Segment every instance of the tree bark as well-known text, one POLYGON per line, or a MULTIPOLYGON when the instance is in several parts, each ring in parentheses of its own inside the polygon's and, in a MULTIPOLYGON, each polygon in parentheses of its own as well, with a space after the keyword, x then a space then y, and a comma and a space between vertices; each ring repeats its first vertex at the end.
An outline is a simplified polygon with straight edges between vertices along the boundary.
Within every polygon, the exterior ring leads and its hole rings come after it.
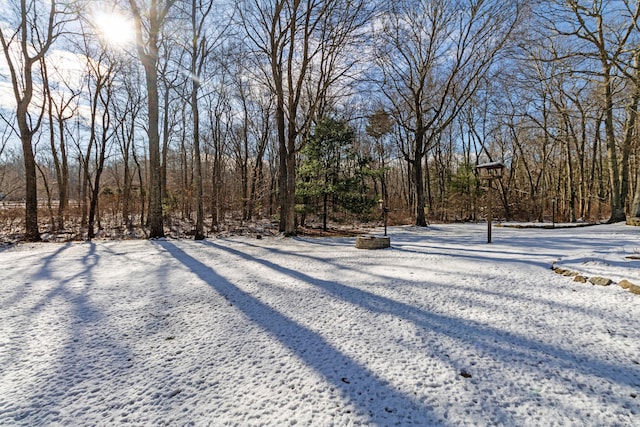
POLYGON ((162 193, 162 167, 160 151, 159 118, 158 71, 158 47, 160 34, 168 12, 176 0, 151 0, 147 13, 148 25, 144 24, 144 19, 138 6, 136 0, 129 0, 135 19, 138 57, 141 61, 145 71, 145 79, 147 91, 149 163, 149 201, 148 216, 149 238, 159 238, 165 236, 163 218, 162 193), (143 31, 146 31, 146 41, 143 35, 143 31))
POLYGON ((608 222, 611 223, 623 221, 626 219, 621 191, 620 174, 615 134, 613 114, 613 107, 614 107, 611 78, 611 66, 607 63, 603 63, 603 82, 605 109, 605 116, 604 120, 607 150, 607 164, 609 172, 610 198, 610 204, 611 214, 608 222))

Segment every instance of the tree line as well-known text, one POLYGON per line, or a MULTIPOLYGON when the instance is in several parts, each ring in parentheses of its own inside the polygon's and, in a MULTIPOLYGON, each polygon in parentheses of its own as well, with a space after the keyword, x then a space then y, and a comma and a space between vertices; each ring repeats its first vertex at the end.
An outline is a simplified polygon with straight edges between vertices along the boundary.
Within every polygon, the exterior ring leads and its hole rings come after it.
POLYGON ((638 162, 638 104, 640 97, 640 1, 513 0, 400 0, 393 2, 357 0, 100 0, 9 0, 0 24, 1 45, 0 198, 25 201, 20 207, 24 241, 38 241, 43 230, 58 232, 78 225, 87 239, 95 237, 105 217, 127 230, 142 226, 150 238, 162 237, 175 222, 187 223, 188 233, 200 240, 230 219, 272 219, 284 235, 294 235, 298 227, 317 221, 325 230, 331 221, 378 220, 382 208, 388 208, 393 221, 426 226, 429 221, 477 220, 484 217, 488 196, 498 199, 499 216, 508 220, 620 221, 640 215, 640 170, 638 162), (477 164, 500 161, 506 169, 493 192, 477 174, 477 164), (105 27, 106 18, 129 23, 129 27, 105 27), (129 28, 133 38, 118 42, 118 37, 129 28))

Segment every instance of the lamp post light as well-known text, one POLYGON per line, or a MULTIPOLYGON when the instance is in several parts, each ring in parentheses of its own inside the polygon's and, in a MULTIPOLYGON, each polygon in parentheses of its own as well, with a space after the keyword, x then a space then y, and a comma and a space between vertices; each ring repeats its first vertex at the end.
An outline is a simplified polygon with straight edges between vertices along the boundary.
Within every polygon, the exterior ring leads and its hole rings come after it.
POLYGON ((487 243, 492 243, 492 234, 491 236, 492 228, 493 213, 492 198, 492 183, 494 179, 501 179, 503 170, 505 166, 500 162, 483 163, 476 166, 476 171, 481 179, 485 179, 488 183, 488 202, 487 225, 487 243))

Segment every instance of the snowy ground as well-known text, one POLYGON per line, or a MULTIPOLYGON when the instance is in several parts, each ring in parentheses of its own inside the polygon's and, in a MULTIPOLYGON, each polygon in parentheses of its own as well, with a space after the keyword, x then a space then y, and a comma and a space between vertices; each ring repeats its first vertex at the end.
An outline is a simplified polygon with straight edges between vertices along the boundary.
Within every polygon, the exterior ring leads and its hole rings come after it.
POLYGON ((485 224, 390 228, 393 248, 376 251, 357 250, 352 238, 329 239, 233 238, 197 242, 171 240, 19 245, 0 252, 0 426, 73 425, 350 426, 464 426, 640 426, 640 297, 617 286, 604 287, 577 283, 550 270, 551 263, 585 273, 640 283, 640 262, 626 257, 640 252, 640 228, 617 225, 548 230, 493 228, 493 244, 487 246, 485 224))

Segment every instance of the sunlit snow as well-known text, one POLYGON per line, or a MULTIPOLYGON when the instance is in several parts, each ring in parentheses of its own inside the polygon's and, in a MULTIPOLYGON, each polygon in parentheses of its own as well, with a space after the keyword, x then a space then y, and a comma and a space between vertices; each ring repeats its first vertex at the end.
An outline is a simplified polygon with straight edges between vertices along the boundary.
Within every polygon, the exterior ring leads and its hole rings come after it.
POLYGON ((598 275, 640 284, 640 262, 628 256, 640 253, 640 229, 619 224, 555 230, 493 228, 493 244, 486 244, 486 224, 456 224, 390 228, 392 248, 378 251, 356 250, 354 238, 295 239, 235 237, 196 242, 185 240, 130 241, 54 244, 23 244, 0 251, 0 425, 90 425, 387 426, 543 426, 637 426, 640 415, 640 297, 614 284, 607 287, 578 283, 549 269, 554 264, 589 276, 598 275))

